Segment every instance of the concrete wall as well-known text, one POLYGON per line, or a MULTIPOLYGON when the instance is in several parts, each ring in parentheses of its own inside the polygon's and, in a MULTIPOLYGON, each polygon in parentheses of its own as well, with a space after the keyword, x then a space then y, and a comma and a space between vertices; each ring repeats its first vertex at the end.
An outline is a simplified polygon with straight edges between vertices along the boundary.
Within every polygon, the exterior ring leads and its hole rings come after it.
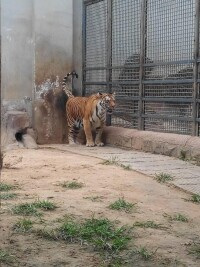
POLYGON ((59 118, 65 115, 64 106, 57 108, 53 102, 48 102, 49 98, 45 100, 43 97, 44 93, 48 93, 55 85, 56 76, 61 80, 65 74, 72 70, 73 41, 72 43, 73 35, 72 31, 73 27, 72 13, 73 11, 73 0, 1 0, 1 23, 2 45, 2 77, 1 84, 2 90, 3 118, 6 118, 6 113, 10 110, 16 110, 28 112, 31 121, 30 126, 34 126, 38 133, 38 139, 40 143, 47 142, 45 143, 63 142, 64 128, 64 120, 59 118), (56 118, 51 117, 50 119, 49 113, 56 114, 56 118), (53 124, 56 119, 56 125, 53 124))

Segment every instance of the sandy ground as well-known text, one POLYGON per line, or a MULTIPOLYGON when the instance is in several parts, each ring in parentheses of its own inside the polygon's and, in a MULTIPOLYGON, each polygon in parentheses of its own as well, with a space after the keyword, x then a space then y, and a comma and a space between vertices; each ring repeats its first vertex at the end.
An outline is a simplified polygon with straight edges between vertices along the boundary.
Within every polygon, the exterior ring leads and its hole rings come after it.
POLYGON ((1 249, 12 255, 14 261, 0 264, 3 266, 14 266, 47 267, 54 266, 59 267, 64 266, 79 267, 86 266, 90 267, 101 266, 170 266, 200 267, 200 260, 196 256, 188 253, 191 244, 200 242, 200 205, 185 201, 189 195, 174 188, 161 184, 149 177, 137 172, 126 170, 118 166, 108 165, 102 165, 102 160, 96 158, 83 156, 65 151, 60 151, 56 149, 43 149, 34 150, 19 149, 6 152, 4 159, 4 167, 1 173, 1 181, 18 187, 12 191, 17 193, 17 198, 12 200, 2 200, 0 216, 1 249), (145 247, 151 252, 156 251, 151 260, 144 261, 142 258, 129 255, 126 264, 120 265, 108 265, 97 252, 93 251, 91 247, 85 247, 78 244, 69 243, 62 241, 51 241, 38 237, 33 233, 17 233, 12 227, 22 216, 13 215, 11 210, 14 205, 27 202, 32 202, 38 199, 53 201, 58 207, 53 211, 45 211, 42 223, 37 218, 33 218, 35 228, 55 227, 59 219, 67 215, 73 215, 80 219, 94 217, 107 218, 113 221, 118 221, 118 225, 126 225, 131 227, 137 221, 145 221, 150 220, 163 225, 163 229, 135 228, 132 231, 127 253, 137 247, 145 247), (128 202, 137 203, 136 208, 129 213, 108 209, 110 204, 122 197, 128 202), (79 189, 67 189, 60 186, 62 182, 76 181, 81 182, 85 185, 79 189), (189 222, 171 221, 163 214, 172 215, 178 213, 188 216, 189 222))

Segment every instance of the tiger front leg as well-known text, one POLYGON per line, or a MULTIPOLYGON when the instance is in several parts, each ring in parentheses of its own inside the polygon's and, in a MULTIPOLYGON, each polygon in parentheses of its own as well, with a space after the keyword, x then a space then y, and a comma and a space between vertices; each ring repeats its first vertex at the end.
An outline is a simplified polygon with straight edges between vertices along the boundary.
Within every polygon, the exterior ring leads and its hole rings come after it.
POLYGON ((95 144, 93 140, 91 125, 89 120, 85 119, 83 119, 84 131, 85 131, 86 139, 86 145, 87 147, 91 147, 95 146, 95 144))
POLYGON ((97 127, 96 130, 96 132, 95 145, 100 146, 104 146, 104 143, 101 141, 103 129, 103 124, 101 127, 97 127))

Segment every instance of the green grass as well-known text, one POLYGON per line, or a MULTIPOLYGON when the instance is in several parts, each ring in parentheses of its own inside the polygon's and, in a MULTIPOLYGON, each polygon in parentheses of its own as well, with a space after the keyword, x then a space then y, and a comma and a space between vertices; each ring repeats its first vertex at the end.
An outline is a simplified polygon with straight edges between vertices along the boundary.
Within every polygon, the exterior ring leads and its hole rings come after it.
POLYGON ((62 224, 62 225, 59 230, 60 235, 62 238, 62 239, 66 240, 70 240, 72 242, 73 240, 78 238, 79 237, 80 237, 81 226, 78 223, 71 219, 68 220, 62 224))
POLYGON ((95 249, 99 251, 116 252, 125 249, 127 245, 130 238, 127 233, 127 229, 124 226, 119 228, 115 228, 113 223, 107 219, 99 219, 94 218, 90 219, 86 219, 82 224, 75 223, 77 222, 71 220, 63 224, 59 230, 62 239, 68 240, 72 241, 79 240, 84 243, 92 244, 95 249))
POLYGON ((155 174, 154 179, 158 181, 160 183, 165 183, 169 181, 172 181, 173 179, 173 178, 170 174, 164 173, 158 173, 160 174, 155 174))
POLYGON ((0 263, 3 263, 8 264, 12 262, 13 262, 13 256, 12 256, 7 252, 1 249, 0 250, 0 263))
POLYGON ((75 181, 71 181, 73 182, 65 182, 61 184, 60 185, 65 188, 70 189, 78 189, 83 187, 83 183, 75 181))
POLYGON ((11 190, 15 188, 15 186, 8 184, 0 182, 0 192, 7 191, 11 190))
POLYGON ((113 203, 112 202, 109 206, 110 209, 114 210, 118 210, 128 212, 132 211, 130 210, 136 205, 132 203, 130 203, 125 201, 124 198, 119 198, 118 200, 113 203))
POLYGON ((123 168, 125 170, 129 170, 127 171, 132 170, 132 169, 130 165, 119 164, 119 166, 123 168))
POLYGON ((118 158, 114 156, 114 157, 109 158, 111 159, 105 160, 100 164, 107 165, 119 165, 119 159, 118 158))
POLYGON ((35 206, 34 203, 24 203, 22 204, 16 205, 12 208, 12 212, 16 215, 29 216, 40 216, 43 214, 39 212, 38 211, 35 206))
POLYGON ((190 201, 194 202, 195 203, 200 203, 200 195, 198 194, 193 194, 191 197, 190 201))
POLYGON ((189 254, 195 255, 194 256, 198 259, 200 259, 200 243, 193 243, 188 250, 189 254))
POLYGON ((136 250, 136 252, 139 256, 140 255, 141 258, 146 261, 149 260, 151 260, 153 256, 156 252, 157 250, 153 252, 151 252, 145 247, 140 247, 140 248, 136 250))
POLYGON ((37 201, 32 204, 36 207, 34 208, 38 208, 44 210, 52 210, 56 209, 57 206, 52 202, 47 200, 43 200, 41 201, 37 201))
POLYGON ((22 218, 24 219, 20 219, 13 227, 13 229, 17 232, 21 232, 23 233, 28 232, 32 229, 33 225, 33 223, 30 219, 22 218))
POLYGON ((166 217, 171 221, 187 222, 189 222, 189 218, 188 220, 187 216, 184 215, 179 213, 172 215, 171 215, 164 213, 163 216, 166 217))
POLYGON ((123 250, 127 248, 128 243, 131 238, 130 237, 129 229, 124 226, 116 228, 113 222, 105 218, 98 219, 93 217, 89 219, 85 219, 81 222, 69 217, 64 220, 59 228, 47 230, 43 229, 33 230, 36 235, 49 240, 64 240, 68 242, 79 243, 86 246, 92 246, 97 252, 112 256, 113 257, 115 253, 118 254, 118 252, 123 250))
POLYGON ((181 149, 179 159, 184 160, 182 161, 186 161, 187 155, 186 156, 186 151, 182 150, 181 149))
POLYGON ((4 200, 15 199, 17 196, 17 194, 15 193, 0 193, 0 199, 4 200))
POLYGON ((31 203, 22 203, 24 204, 15 205, 12 209, 13 213, 17 215, 28 216, 40 216, 43 214, 37 210, 40 209, 47 211, 56 209, 56 205, 53 203, 47 200, 41 200, 43 201, 38 201, 31 203))
POLYGON ((153 221, 149 221, 141 222, 137 221, 132 225, 135 227, 147 228, 158 229, 163 229, 164 227, 160 224, 158 224, 153 221))
POLYGON ((110 159, 106 160, 105 160, 100 164, 107 165, 114 165, 122 167, 124 170, 131 170, 131 166, 129 165, 125 165, 119 162, 119 159, 116 157, 112 157, 110 159))

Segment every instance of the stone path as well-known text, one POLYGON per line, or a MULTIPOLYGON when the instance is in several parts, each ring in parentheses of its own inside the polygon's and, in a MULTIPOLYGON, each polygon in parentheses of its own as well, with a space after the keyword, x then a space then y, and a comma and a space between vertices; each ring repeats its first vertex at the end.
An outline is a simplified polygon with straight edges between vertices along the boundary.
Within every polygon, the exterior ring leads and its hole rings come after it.
POLYGON ((120 163, 125 165, 129 165, 132 169, 140 172, 145 174, 149 176, 155 176, 155 174, 164 173, 172 175, 175 178, 172 182, 174 185, 191 193, 200 194, 200 166, 197 166, 185 161, 170 157, 162 155, 147 153, 139 151, 131 150, 126 150, 114 147, 107 146, 103 147, 97 147, 89 148, 85 146, 81 145, 72 145, 74 146, 66 145, 49 145, 47 146, 55 149, 71 151, 73 153, 95 157, 107 160, 115 159, 120 163))

